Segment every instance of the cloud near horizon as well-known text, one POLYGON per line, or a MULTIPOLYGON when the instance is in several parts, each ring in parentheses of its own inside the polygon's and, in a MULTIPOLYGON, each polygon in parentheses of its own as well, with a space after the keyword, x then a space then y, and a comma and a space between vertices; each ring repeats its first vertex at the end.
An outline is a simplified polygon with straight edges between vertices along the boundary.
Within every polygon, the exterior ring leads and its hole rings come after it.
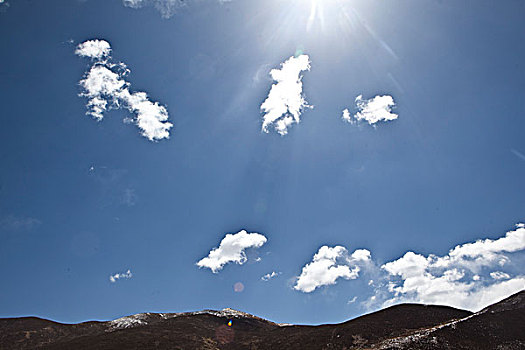
POLYGON ((81 57, 91 58, 95 62, 79 83, 83 90, 80 95, 88 98, 86 114, 91 116, 98 121, 102 120, 106 110, 124 108, 135 115, 131 119, 124 119, 138 126, 143 136, 153 141, 169 138, 169 131, 174 125, 168 121, 168 110, 157 102, 151 102, 145 92, 130 92, 130 83, 124 79, 129 72, 127 66, 121 62, 117 64, 111 62, 111 46, 106 40, 87 40, 76 47, 75 54, 81 57))
POLYGON ((439 304, 476 311, 507 296, 525 288, 525 275, 518 263, 513 261, 517 254, 522 253, 525 249, 525 224, 517 224, 515 230, 509 231, 502 237, 495 240, 485 239, 459 245, 450 250, 447 255, 439 256, 431 254, 427 256, 409 251, 400 258, 382 265, 381 269, 387 273, 386 280, 387 292, 378 290, 377 297, 384 297, 383 306, 404 302, 414 302, 434 304, 439 304))
POLYGON ((302 77, 301 72, 310 70, 310 63, 308 55, 303 54, 296 57, 291 57, 281 64, 281 69, 272 69, 269 74, 276 83, 272 85, 269 93, 266 99, 262 104, 260 108, 264 114, 263 117, 262 131, 268 133, 271 125, 280 135, 286 135, 290 126, 294 123, 299 123, 301 114, 304 108, 308 107, 312 108, 303 97, 302 77))
POLYGON ((392 109, 396 106, 392 96, 387 95, 379 96, 379 95, 365 101, 360 94, 355 100, 358 111, 353 117, 347 108, 343 110, 342 119, 352 124, 363 120, 367 122, 371 125, 373 125, 381 121, 391 121, 398 118, 397 114, 392 113, 392 109))
POLYGON ((444 256, 430 254, 426 256, 415 252, 409 251, 399 258, 383 264, 376 264, 371 258, 370 251, 360 248, 350 255, 344 246, 327 247, 323 245, 314 256, 312 261, 304 266, 293 288, 302 292, 309 293, 320 287, 332 285, 340 278, 349 280, 362 279, 369 280, 367 284, 370 291, 368 298, 364 295, 361 305, 370 310, 382 308, 401 303, 416 303, 444 305, 473 311, 477 311, 508 296, 525 289, 525 274, 521 266, 525 260, 525 224, 521 223, 498 239, 480 239, 473 242, 457 245, 444 256))
POLYGON ((201 268, 209 268, 214 273, 218 273, 227 263, 236 263, 242 266, 247 260, 245 250, 249 248, 258 248, 265 244, 268 241, 264 235, 257 233, 248 233, 244 230, 242 230, 235 234, 226 234, 220 243, 218 247, 213 249, 209 252, 208 256, 203 258, 195 264, 201 268))

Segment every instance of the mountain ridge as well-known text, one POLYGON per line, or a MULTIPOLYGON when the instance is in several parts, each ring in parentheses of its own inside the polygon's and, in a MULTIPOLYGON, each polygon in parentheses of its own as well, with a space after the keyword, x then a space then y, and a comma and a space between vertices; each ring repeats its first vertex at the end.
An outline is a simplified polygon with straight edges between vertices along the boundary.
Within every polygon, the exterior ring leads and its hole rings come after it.
POLYGON ((209 350, 224 349, 445 349, 525 349, 525 336, 522 331, 525 320, 525 291, 521 291, 476 313, 445 306, 414 304, 399 304, 337 324, 325 324, 316 326, 304 325, 280 324, 240 311, 230 309, 175 313, 143 313, 126 316, 110 321, 88 321, 75 324, 66 324, 34 317, 0 318, 0 349, 205 349, 209 350))

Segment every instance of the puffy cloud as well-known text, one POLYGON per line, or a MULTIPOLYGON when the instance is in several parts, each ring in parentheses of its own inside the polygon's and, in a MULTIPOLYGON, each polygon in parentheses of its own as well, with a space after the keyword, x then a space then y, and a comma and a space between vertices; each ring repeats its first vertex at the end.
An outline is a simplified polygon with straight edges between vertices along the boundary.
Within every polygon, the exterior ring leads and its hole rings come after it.
POLYGON ((366 262, 370 260, 371 260, 371 252, 365 249, 358 249, 354 251, 351 256, 351 259, 357 261, 362 261, 366 262))
POLYGON ((301 273, 297 278, 294 289, 302 292, 309 293, 322 286, 335 284, 338 278, 351 279, 358 278, 360 269, 359 263, 363 263, 369 261, 370 257, 370 252, 363 249, 357 250, 350 256, 347 250, 344 246, 327 247, 329 246, 322 246, 314 256, 312 261, 304 266, 301 273))
POLYGON ((261 279, 263 281, 269 281, 271 279, 276 277, 282 273, 280 272, 271 271, 273 272, 269 273, 268 273, 262 276, 261 279))
POLYGON ((157 102, 151 102, 148 98, 146 92, 138 92, 130 94, 129 90, 125 89, 118 95, 120 99, 127 102, 128 106, 128 109, 136 114, 135 124, 142 130, 142 135, 151 140, 157 140, 165 138, 169 138, 169 130, 172 126, 172 124, 168 122, 168 110, 157 102))
MULTIPOLYGON (((450 250, 446 256, 438 256, 431 254, 427 256, 408 251, 403 257, 385 264, 380 268, 387 273, 386 277, 388 290, 384 305, 389 305, 401 302, 412 302, 440 304, 472 310, 478 310, 502 298, 525 288, 525 276, 512 262, 514 255, 525 250, 525 225, 518 224, 515 230, 509 231, 502 237, 496 240, 486 239, 460 245, 450 250)), ((376 289, 376 296, 381 295, 384 291, 376 289)))
POLYGON ((103 119, 103 114, 107 109, 108 103, 112 106, 117 105, 120 92, 124 89, 127 89, 127 83, 122 79, 120 74, 114 72, 104 65, 94 65, 79 83, 84 92, 81 95, 89 98, 87 105, 88 109, 87 114, 99 121, 103 119))
POLYGON ((208 255, 195 264, 200 267, 210 268, 213 273, 216 273, 222 269, 228 263, 234 262, 240 265, 244 264, 247 260, 245 250, 249 248, 258 248, 265 244, 267 240, 264 235, 257 233, 248 233, 244 229, 235 234, 227 234, 220 243, 219 247, 211 250, 208 255))
POLYGON ((87 57, 95 59, 100 59, 110 55, 111 51, 110 45, 107 41, 103 40, 99 40, 95 39, 96 40, 89 40, 85 42, 78 45, 76 49, 75 54, 83 57, 87 57))
POLYGON ((136 116, 130 120, 139 127, 142 135, 152 141, 169 138, 169 131, 174 125, 168 121, 168 110, 157 102, 151 102, 145 92, 130 92, 130 83, 124 80, 129 71, 124 63, 112 64, 110 55, 111 49, 108 42, 101 40, 89 40, 78 45, 75 52, 78 56, 93 58, 95 62, 79 83, 83 90, 80 95, 88 98, 87 107, 87 114, 99 121, 103 119, 104 113, 109 109, 125 108, 136 116))
POLYGON ((354 125, 355 121, 352 117, 348 109, 344 109, 342 113, 342 119, 354 125))
POLYGON ((371 125, 381 121, 390 121, 398 118, 397 114, 392 113, 392 108, 396 106, 392 96, 387 95, 381 96, 378 95, 371 99, 364 100, 360 94, 355 100, 358 111, 352 118, 348 109, 343 110, 343 120, 352 123, 363 120, 367 122, 371 125))
POLYGON ((299 123, 302 110, 306 107, 310 107, 303 96, 302 78, 301 71, 310 70, 310 65, 309 56, 304 54, 299 56, 290 58, 281 64, 281 69, 271 69, 270 74, 276 84, 273 84, 267 97, 260 107, 262 112, 264 113, 263 118, 262 130, 267 133, 272 125, 279 134, 284 135, 288 133, 288 127, 295 123, 299 123))
POLYGON ((111 283, 115 283, 117 280, 122 279, 128 279, 132 278, 133 275, 129 269, 124 273, 117 273, 113 275, 110 275, 109 279, 111 283))

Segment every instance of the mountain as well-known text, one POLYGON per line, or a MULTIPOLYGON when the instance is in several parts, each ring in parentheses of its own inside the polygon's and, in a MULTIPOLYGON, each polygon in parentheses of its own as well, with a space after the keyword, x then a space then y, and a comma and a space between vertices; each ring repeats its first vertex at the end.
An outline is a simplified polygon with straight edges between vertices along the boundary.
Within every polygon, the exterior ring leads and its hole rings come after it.
POLYGON ((279 324, 242 312, 230 309, 219 311, 209 310, 185 313, 147 313, 134 315, 107 322, 87 322, 76 324, 63 324, 34 317, 0 319, 0 349, 201 349, 205 350, 228 349, 258 350, 269 349, 337 349, 341 350, 362 349, 493 349, 503 350, 525 349, 525 290, 475 313, 449 307, 413 304, 403 304, 394 306, 338 324, 314 326, 279 324))

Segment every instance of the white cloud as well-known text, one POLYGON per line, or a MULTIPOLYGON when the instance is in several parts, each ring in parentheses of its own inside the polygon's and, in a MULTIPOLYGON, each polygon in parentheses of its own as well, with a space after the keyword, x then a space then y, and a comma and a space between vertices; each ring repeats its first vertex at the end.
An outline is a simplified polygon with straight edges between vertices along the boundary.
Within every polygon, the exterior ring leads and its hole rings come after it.
POLYGON ((122 279, 128 279, 132 278, 133 275, 129 269, 124 273, 117 273, 113 275, 112 276, 111 274, 109 278, 110 282, 115 283, 117 280, 122 279))
MULTIPOLYGON (((412 252, 407 252, 403 257, 385 264, 381 268, 388 274, 386 275, 389 296, 384 301, 384 306, 402 302, 414 302, 447 305, 472 310, 478 310, 502 298, 525 288, 525 276, 521 270, 517 269, 512 262, 513 254, 525 250, 525 228, 524 224, 518 224, 516 229, 508 232, 502 237, 495 240, 487 239, 459 245, 449 251, 448 255, 442 256, 431 255, 426 256, 412 252), (503 267, 508 270, 502 272, 503 267), (492 278, 481 278, 484 276, 492 278)), ((376 296, 384 292, 379 290, 376 296)))
POLYGON ((119 98, 128 103, 128 109, 136 114, 135 124, 142 130, 142 135, 151 140, 157 140, 165 138, 169 138, 169 130, 173 125, 167 121, 169 116, 166 108, 157 102, 151 102, 148 98, 146 93, 142 92, 137 92, 130 95, 129 90, 125 89, 119 94, 119 98))
POLYGON ((101 59, 105 57, 110 55, 111 51, 110 45, 107 41, 103 40, 99 40, 95 39, 96 40, 89 40, 82 43, 78 45, 75 51, 75 55, 76 54, 83 57, 87 57, 95 59, 101 59))
POLYGON ((351 256, 351 260, 360 261, 368 262, 371 258, 371 252, 365 249, 358 249, 354 251, 351 256))
POLYGON ((270 130, 268 128, 272 125, 279 134, 284 135, 288 133, 288 127, 294 123, 299 123, 302 110, 306 107, 311 107, 304 98, 302 92, 302 78, 301 71, 310 70, 310 63, 308 55, 303 55, 296 57, 291 57, 281 65, 281 69, 271 69, 270 74, 276 84, 273 84, 267 97, 260 107, 264 113, 263 118, 262 130, 267 133, 270 130))
POLYGON ((248 233, 244 230, 243 230, 235 234, 227 234, 220 243, 219 247, 210 251, 208 256, 202 259, 196 263, 196 266, 210 268, 213 273, 216 273, 222 269, 228 263, 234 262, 240 265, 244 264, 247 260, 245 250, 249 248, 258 248, 265 244, 267 240, 264 235, 257 233, 248 233))
POLYGON ((262 276, 261 279, 263 281, 269 281, 271 279, 276 277, 282 273, 280 272, 271 271, 273 272, 269 273, 268 273, 262 276))
POLYGON ((322 286, 335 284, 338 278, 354 279, 359 276, 360 267, 357 265, 360 263, 368 262, 370 258, 370 252, 364 249, 356 250, 350 257, 346 248, 341 246, 330 247, 326 246, 322 246, 314 256, 312 261, 304 266, 300 275, 297 279, 294 289, 302 292, 309 293, 322 286))
POLYGON ((342 118, 346 121, 352 123, 363 120, 367 122, 371 125, 381 121, 390 121, 398 118, 397 114, 392 113, 392 108, 396 106, 392 96, 387 95, 381 96, 378 95, 371 99, 364 100, 360 94, 355 100, 358 111, 352 118, 348 109, 343 110, 343 114, 342 118))
POLYGON ((111 49, 108 42, 101 40, 89 40, 78 45, 75 53, 80 56, 87 57, 97 60, 79 83, 83 90, 81 96, 88 97, 87 108, 87 114, 99 121, 103 119, 104 113, 109 109, 125 108, 136 116, 130 120, 140 128, 142 135, 152 141, 169 138, 169 131, 174 125, 168 121, 168 110, 157 102, 151 102, 145 92, 129 92, 130 83, 124 80, 129 71, 124 63, 112 64, 110 55, 111 49))

